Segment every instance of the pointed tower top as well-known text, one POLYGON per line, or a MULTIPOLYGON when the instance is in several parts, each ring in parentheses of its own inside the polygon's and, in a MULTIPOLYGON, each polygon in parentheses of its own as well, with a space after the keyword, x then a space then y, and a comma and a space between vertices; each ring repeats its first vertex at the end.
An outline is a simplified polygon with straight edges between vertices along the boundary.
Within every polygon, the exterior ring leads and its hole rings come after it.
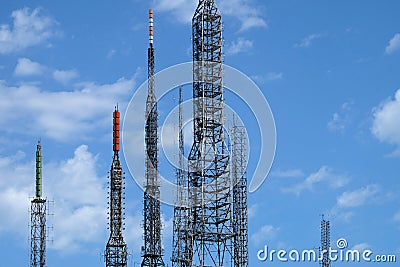
POLYGON ((115 110, 113 113, 113 149, 114 153, 118 153, 120 150, 120 113, 118 110, 118 104, 115 108, 115 110))
POLYGON ((149 42, 151 46, 153 43, 154 38, 152 37, 154 36, 153 29, 153 11, 151 8, 149 11, 149 42))
POLYGON ((42 158, 41 145, 41 141, 39 137, 38 141, 36 153, 36 194, 36 198, 41 198, 42 194, 42 158))

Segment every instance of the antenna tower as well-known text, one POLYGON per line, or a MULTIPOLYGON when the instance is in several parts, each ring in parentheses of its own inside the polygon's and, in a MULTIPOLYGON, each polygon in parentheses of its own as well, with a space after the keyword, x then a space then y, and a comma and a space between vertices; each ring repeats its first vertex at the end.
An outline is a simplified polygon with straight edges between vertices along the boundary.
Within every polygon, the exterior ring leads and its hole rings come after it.
POLYGON ((234 117, 234 125, 231 131, 232 150, 231 169, 232 180, 234 184, 233 187, 233 222, 234 242, 234 267, 248 267, 248 215, 247 192, 247 179, 246 174, 247 152, 246 134, 244 126, 238 126, 236 123, 234 117))
POLYGON ((192 20, 193 60, 193 107, 194 141, 189 156, 188 190, 189 200, 189 223, 187 233, 187 260, 191 266, 233 266, 233 247, 232 187, 229 172, 229 153, 224 139, 223 92, 223 59, 222 48, 223 44, 222 33, 222 18, 214 0, 200 0, 192 20))
POLYGON ((174 207, 173 237, 172 267, 177 267, 190 266, 190 262, 188 261, 187 248, 187 236, 188 222, 187 189, 187 172, 185 171, 184 152, 183 118, 182 103, 183 103, 182 86, 179 89, 179 125, 178 123, 179 131, 179 166, 176 170, 177 184, 177 198, 174 207))
POLYGON ((31 233, 30 240, 31 244, 30 257, 30 267, 46 267, 46 199, 42 198, 42 157, 41 144, 39 139, 37 146, 36 155, 36 189, 35 198, 31 202, 31 233))
POLYGON ((149 9, 149 37, 148 60, 148 95, 146 105, 146 120, 145 133, 146 155, 146 182, 144 196, 144 245, 142 248, 142 255, 143 259, 141 265, 143 267, 152 267, 165 266, 162 256, 163 256, 163 252, 161 236, 161 230, 162 226, 161 222, 160 205, 160 194, 158 176, 158 119, 157 102, 154 90, 154 58, 153 35, 153 11, 149 9))
POLYGON ((123 191, 124 187, 122 168, 119 157, 120 145, 120 113, 117 106, 113 113, 113 150, 114 154, 109 177, 110 179, 109 185, 110 189, 109 200, 109 223, 110 235, 106 246, 105 257, 106 267, 127 267, 127 247, 123 237, 124 223, 123 203, 124 195, 123 191))
POLYGON ((330 267, 331 265, 331 261, 329 257, 330 243, 330 221, 325 219, 323 214, 322 216, 321 225, 321 247, 320 251, 321 255, 321 266, 324 267, 330 267))

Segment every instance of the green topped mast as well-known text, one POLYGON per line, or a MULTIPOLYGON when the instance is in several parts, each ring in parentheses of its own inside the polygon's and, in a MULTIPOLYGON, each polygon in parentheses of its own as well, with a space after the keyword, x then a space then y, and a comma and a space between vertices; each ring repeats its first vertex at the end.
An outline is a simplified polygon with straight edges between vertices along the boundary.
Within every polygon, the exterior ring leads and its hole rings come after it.
POLYGON ((37 145, 36 156, 36 198, 41 198, 42 194, 42 156, 40 140, 39 140, 37 145))

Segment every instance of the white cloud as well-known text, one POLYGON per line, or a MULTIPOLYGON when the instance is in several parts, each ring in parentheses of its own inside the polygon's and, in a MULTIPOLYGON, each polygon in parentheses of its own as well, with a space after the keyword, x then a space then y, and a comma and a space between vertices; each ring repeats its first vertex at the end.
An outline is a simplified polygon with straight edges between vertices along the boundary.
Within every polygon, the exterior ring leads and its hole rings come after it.
POLYGON ((283 73, 279 72, 270 72, 269 74, 268 72, 266 79, 269 81, 278 80, 283 79, 283 73))
POLYGON ((298 196, 304 191, 307 190, 312 191, 315 185, 322 182, 327 182, 331 188, 338 188, 342 187, 348 183, 349 179, 347 176, 339 175, 334 173, 334 172, 330 167, 326 166, 322 166, 318 171, 309 175, 305 180, 290 187, 282 188, 282 192, 292 193, 298 196))
MULTIPOLYGON (((29 213, 28 215, 29 207, 29 193, 30 191, 28 187, 18 188, 11 186, 6 188, 0 186, 0 214, 1 218, 7 218, 6 222, 0 223, 0 233, 3 231, 7 232, 11 229, 8 228, 12 227, 14 232, 18 233, 22 235, 27 233, 27 222, 29 222, 29 213)), ((7 179, 6 177, 0 177, 3 179, 7 179)))
POLYGON ((100 85, 93 83, 82 83, 76 86, 80 89, 73 91, 49 91, 43 90, 35 85, 23 84, 19 86, 8 86, 4 82, 0 82, 0 110, 4 115, 0 117, 1 132, 11 132, 26 133, 38 135, 38 134, 62 141, 77 139, 84 139, 91 135, 92 131, 101 129, 108 125, 110 113, 117 102, 123 108, 134 87, 134 83, 133 79, 129 80, 123 78, 113 83, 100 85), (14 127, 2 127, 12 123, 14 127), (13 109, 13 113, 8 111, 13 109))
POLYGON ((173 13, 175 18, 177 18, 179 22, 186 23, 190 23, 198 2, 194 1, 178 0, 174 1, 164 0, 160 0, 156 5, 156 9, 162 12, 169 12, 173 13))
POLYGON ((115 49, 111 49, 107 54, 106 58, 110 60, 115 56, 116 52, 116 50, 115 49))
POLYGON ((351 249, 354 250, 358 250, 356 251, 362 252, 371 247, 370 246, 368 243, 362 243, 354 245, 351 249))
POLYGON ((353 211, 340 211, 340 213, 336 206, 335 208, 332 209, 330 213, 336 216, 334 217, 341 221, 346 222, 348 223, 354 216, 355 215, 353 211))
POLYGON ((390 54, 400 49, 400 33, 396 33, 389 42, 389 44, 387 45, 385 50, 387 54, 390 54))
POLYGON ((284 177, 295 178, 304 176, 304 175, 303 171, 299 169, 296 169, 280 170, 279 169, 272 172, 271 175, 278 177, 284 177))
POLYGON ((25 8, 13 11, 11 15, 13 19, 13 25, 4 24, 0 25, 0 54, 3 54, 20 51, 26 48, 47 42, 52 36, 56 35, 55 27, 57 23, 55 20, 48 16, 41 14, 44 12, 39 8, 32 10, 26 7, 25 8))
POLYGON ((271 239, 275 237, 277 233, 280 229, 275 227, 271 225, 264 225, 255 233, 251 236, 251 238, 254 243, 258 245, 262 243, 268 242, 271 239))
POLYGON ((320 34, 312 34, 308 36, 303 39, 300 44, 296 44, 297 47, 300 47, 305 48, 311 46, 312 42, 317 39, 322 37, 322 35, 320 34))
POLYGON ((352 110, 352 106, 353 104, 349 102, 346 102, 342 104, 340 111, 334 113, 331 120, 328 122, 327 126, 330 131, 344 133, 344 132, 346 128, 351 122, 351 118, 350 113, 352 110))
POLYGON ((257 214, 258 209, 258 205, 256 204, 251 205, 248 209, 248 217, 251 218, 255 217, 257 214))
MULTIPOLYGON (((266 27, 267 24, 264 18, 262 18, 260 9, 252 5, 251 0, 222 0, 217 2, 222 14, 228 16, 238 19, 241 23, 240 31, 244 31, 256 27, 266 27)), ((186 23, 190 23, 193 15, 197 6, 197 2, 195 1, 178 0, 174 1, 164 0, 159 0, 156 9, 162 12, 171 12, 175 18, 177 18, 179 22, 186 23)))
POLYGON ((36 62, 34 62, 27 58, 19 58, 16 66, 14 71, 14 75, 19 76, 30 76, 39 75, 43 74, 46 68, 42 65, 36 62))
POLYGON ((400 222, 400 211, 398 212, 394 215, 394 220, 400 222))
POLYGON ((252 5, 251 0, 221 0, 219 3, 220 8, 223 15, 231 16, 237 18, 241 22, 241 26, 240 31, 244 31, 256 27, 267 27, 267 23, 263 17, 262 19, 261 12, 262 12, 260 7, 256 7, 252 5))
POLYGON ((61 84, 66 84, 70 81, 78 77, 79 75, 77 71, 75 70, 54 70, 53 73, 53 78, 58 82, 63 83, 61 84))
POLYGON ((367 203, 368 200, 372 200, 370 199, 375 196, 380 190, 379 186, 373 184, 353 191, 348 191, 344 192, 341 196, 338 197, 337 202, 337 206, 340 208, 348 208, 361 206, 367 203))
POLYGON ((398 118, 400 118, 400 88, 395 94, 394 99, 389 99, 385 101, 380 105, 373 110, 373 123, 371 131, 380 141, 385 142, 396 145, 400 149, 400 125, 398 122, 398 118))
POLYGON ((236 41, 232 41, 230 45, 228 47, 226 53, 229 55, 234 55, 240 53, 245 52, 249 50, 253 47, 253 41, 242 38, 240 38, 236 41))

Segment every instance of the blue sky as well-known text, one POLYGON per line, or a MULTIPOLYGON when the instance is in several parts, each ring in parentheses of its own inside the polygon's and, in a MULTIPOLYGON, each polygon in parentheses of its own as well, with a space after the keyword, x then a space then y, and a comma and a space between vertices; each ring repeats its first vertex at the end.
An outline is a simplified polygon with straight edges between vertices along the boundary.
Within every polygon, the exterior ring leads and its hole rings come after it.
MULTIPOLYGON (((400 24, 398 19, 399 1, 307 1, 219 0, 224 21, 225 63, 239 69, 255 81, 267 99, 274 114, 277 132, 277 147, 275 160, 268 178, 256 192, 249 195, 249 238, 250 266, 273 265, 257 261, 257 251, 267 245, 272 249, 310 249, 319 246, 320 213, 328 214, 332 224, 332 246, 338 238, 346 237, 350 248, 370 249, 377 254, 399 254, 400 208, 399 160, 400 156, 400 78, 400 24)), ((123 113, 136 89, 146 80, 147 60, 147 9, 155 7, 156 70, 191 60, 191 34, 190 19, 197 1, 152 1, 118 1, 77 2, 47 1, 2 1, 0 12, 0 223, 0 246, 3 265, 26 266, 29 261, 29 199, 34 193, 34 151, 38 137, 42 138, 44 167, 44 193, 51 201, 50 240, 48 247, 48 266, 104 266, 101 256, 107 240, 106 217, 107 172, 111 163, 111 132, 112 112, 117 102, 123 113)), ((131 254, 130 267, 140 261, 142 192, 126 169, 126 240, 131 254)), ((165 261, 169 263, 172 231, 171 206, 163 205, 165 261)), ((309 263, 294 263, 298 266, 309 266, 309 263)), ((291 263, 272 263, 277 267, 291 263)), ((367 263, 351 264, 366 267, 367 263)), ((396 266, 382 263, 377 265, 396 266)))

